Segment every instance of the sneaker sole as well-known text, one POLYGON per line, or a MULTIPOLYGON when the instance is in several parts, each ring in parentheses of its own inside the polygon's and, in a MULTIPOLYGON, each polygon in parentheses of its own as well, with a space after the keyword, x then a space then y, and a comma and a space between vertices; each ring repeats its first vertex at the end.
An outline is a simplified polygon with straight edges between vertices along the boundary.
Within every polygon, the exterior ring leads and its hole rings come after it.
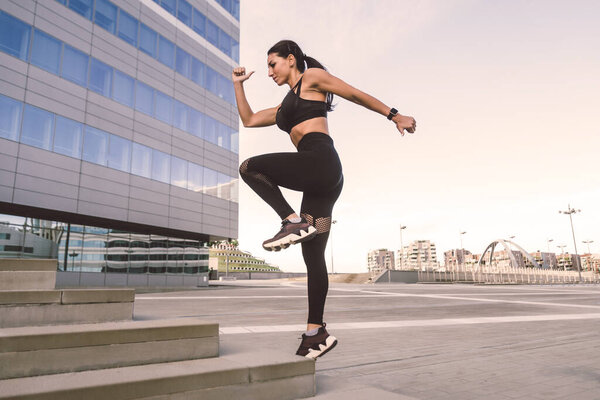
POLYGON ((338 342, 336 338, 335 337, 330 335, 326 340, 326 347, 319 351, 312 349, 309 352, 305 357, 308 358, 312 359, 316 359, 324 355, 336 346, 338 342))
POLYGON ((267 244, 268 245, 263 244, 263 248, 268 251, 279 251, 287 248, 292 244, 302 243, 311 239, 315 236, 317 232, 315 227, 309 226, 308 231, 301 230, 299 235, 294 234, 290 234, 276 241, 271 242, 267 244))

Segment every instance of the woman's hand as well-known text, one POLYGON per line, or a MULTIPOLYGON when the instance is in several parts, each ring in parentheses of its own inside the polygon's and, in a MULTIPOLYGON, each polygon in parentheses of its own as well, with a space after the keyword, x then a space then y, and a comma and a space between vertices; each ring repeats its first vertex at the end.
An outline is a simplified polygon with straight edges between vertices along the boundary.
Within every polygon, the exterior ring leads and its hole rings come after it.
POLYGON ((401 114, 396 114, 392 119, 392 120, 403 137, 405 133, 404 130, 410 133, 414 133, 416 129, 416 121, 413 117, 400 115, 401 114))
POLYGON ((248 79, 255 71, 251 71, 251 72, 247 74, 246 71, 245 67, 237 67, 233 69, 232 76, 232 80, 234 83, 238 82, 242 82, 248 79))

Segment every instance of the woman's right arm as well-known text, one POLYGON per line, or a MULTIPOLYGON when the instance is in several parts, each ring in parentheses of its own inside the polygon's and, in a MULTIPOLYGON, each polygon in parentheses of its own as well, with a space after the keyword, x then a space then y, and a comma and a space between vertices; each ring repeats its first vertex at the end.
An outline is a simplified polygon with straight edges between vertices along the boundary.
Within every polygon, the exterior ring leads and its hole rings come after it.
POLYGON ((247 74, 244 67, 236 67, 232 73, 232 77, 238 111, 244 127, 261 127, 273 125, 276 123, 276 113, 279 106, 267 109, 254 113, 249 104, 246 97, 243 86, 243 82, 249 78, 254 72, 253 71, 247 74))

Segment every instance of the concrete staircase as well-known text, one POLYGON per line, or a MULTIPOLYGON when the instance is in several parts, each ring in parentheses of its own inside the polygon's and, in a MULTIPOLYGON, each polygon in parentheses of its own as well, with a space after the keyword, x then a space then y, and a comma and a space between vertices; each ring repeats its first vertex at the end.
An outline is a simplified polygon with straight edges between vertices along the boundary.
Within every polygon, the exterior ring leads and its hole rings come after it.
POLYGON ((132 321, 135 291, 127 289, 55 290, 49 287, 57 265, 55 260, 6 260, 0 260, 0 383, 0 399, 197 399, 295 399, 315 396, 315 361, 296 356, 258 349, 250 349, 219 356, 219 324, 190 318, 168 320, 132 321))

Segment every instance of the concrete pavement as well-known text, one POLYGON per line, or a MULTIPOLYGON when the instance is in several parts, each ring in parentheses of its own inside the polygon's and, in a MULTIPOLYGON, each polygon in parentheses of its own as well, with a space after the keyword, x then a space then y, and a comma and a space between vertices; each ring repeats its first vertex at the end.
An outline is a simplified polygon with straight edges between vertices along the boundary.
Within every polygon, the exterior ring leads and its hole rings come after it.
MULTIPOLYGON (((330 399, 342 398, 453 399, 600 399, 600 286, 495 286, 408 284, 371 285, 331 284, 325 314, 328 330, 340 340, 338 346, 317 362, 317 398, 330 399)), ((136 296, 134 319, 152 319, 198 317, 220 322, 222 354, 245 348, 267 346, 293 353, 297 348, 306 317, 306 283, 295 281, 234 281, 195 291, 140 294, 136 296)))

